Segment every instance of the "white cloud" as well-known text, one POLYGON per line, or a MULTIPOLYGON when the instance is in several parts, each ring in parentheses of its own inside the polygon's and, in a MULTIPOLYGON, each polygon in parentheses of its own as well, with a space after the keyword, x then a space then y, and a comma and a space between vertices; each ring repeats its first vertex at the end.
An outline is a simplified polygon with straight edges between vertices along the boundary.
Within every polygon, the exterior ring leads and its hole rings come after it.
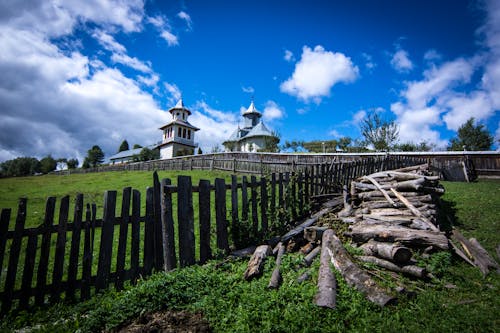
POLYGON ((288 62, 292 62, 295 61, 295 56, 294 58, 293 52, 292 52, 289 50, 285 50, 284 60, 288 62))
POLYGON ((443 120, 446 122, 447 128, 455 131, 472 116, 478 121, 486 120, 493 114, 494 110, 491 105, 491 101, 486 93, 482 91, 476 91, 468 95, 459 95, 451 97, 446 103, 450 110, 443 116, 443 120))
MULTIPOLYGON (((497 129, 495 133, 494 140, 495 140, 494 145, 498 146, 497 147, 497 150, 500 150, 500 122, 499 120, 497 127, 497 129)), ((1 152, 0 155, 1 157, 1 152)))
POLYGON ((352 123, 355 125, 357 125, 359 124, 366 118, 367 114, 365 110, 360 110, 354 114, 352 119, 352 123))
POLYGON ((373 60, 373 58, 370 54, 364 53, 361 54, 362 57, 365 61, 365 66, 370 73, 377 65, 373 60))
POLYGON ((328 135, 333 137, 334 138, 340 138, 344 136, 336 130, 332 130, 328 132, 328 135))
POLYGON ((429 62, 434 62, 440 60, 441 60, 442 56, 435 50, 433 49, 431 49, 425 52, 423 59, 429 62))
POLYGON ((143 76, 139 75, 137 78, 137 80, 147 86, 151 87, 155 87, 159 81, 159 75, 153 73, 149 76, 143 76))
POLYGON ((399 50, 393 54, 393 56, 391 60, 391 64, 395 70, 401 73, 406 73, 412 70, 413 68, 413 64, 409 58, 408 52, 404 50, 401 49, 399 50))
POLYGON ((126 53, 126 48, 121 44, 117 42, 116 41, 113 36, 101 30, 96 30, 92 35, 105 49, 112 52, 117 53, 123 54, 126 53))
POLYGON ((331 90, 334 85, 340 82, 348 83, 356 80, 359 72, 358 67, 353 64, 350 58, 341 53, 326 51, 323 47, 318 45, 314 49, 304 46, 302 55, 300 61, 296 63, 294 72, 290 78, 283 82, 280 86, 281 91, 297 97, 306 102, 313 100, 318 104, 322 97, 329 96, 331 90))
POLYGON ((164 86, 168 94, 168 100, 170 105, 174 106, 180 98, 181 98, 182 94, 180 90, 177 86, 177 85, 166 82, 165 81, 164 86))
POLYGON ((276 120, 281 119, 285 116, 285 112, 283 108, 279 106, 276 102, 270 100, 266 102, 265 107, 263 113, 263 119, 270 122, 276 120))
POLYGON ((255 89, 251 86, 246 87, 242 86, 242 91, 246 93, 250 93, 253 94, 255 90, 253 90, 255 89))
POLYGON ((179 18, 185 21, 187 26, 188 30, 191 30, 192 28, 192 20, 189 14, 183 11, 182 11, 177 14, 177 15, 179 18))
POLYGON ((149 63, 145 63, 134 57, 131 57, 125 54, 114 53, 111 57, 111 60, 116 63, 120 63, 127 66, 144 73, 151 73, 152 71, 151 66, 149 63))
POLYGON ((161 37, 167 41, 168 46, 174 46, 179 44, 178 41, 178 37, 171 32, 167 30, 165 30, 160 33, 161 37))

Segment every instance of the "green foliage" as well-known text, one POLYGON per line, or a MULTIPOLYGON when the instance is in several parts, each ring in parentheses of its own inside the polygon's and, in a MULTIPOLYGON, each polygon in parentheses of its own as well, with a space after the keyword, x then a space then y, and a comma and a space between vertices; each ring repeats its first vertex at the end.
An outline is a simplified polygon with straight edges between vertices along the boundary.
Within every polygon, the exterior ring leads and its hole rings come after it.
POLYGON ((0 168, 1 172, 0 173, 2 177, 13 177, 26 176, 33 175, 41 171, 41 165, 37 158, 30 157, 20 157, 15 159, 6 161, 0 164, 0 168))
POLYGON ((291 141, 285 141, 285 142, 282 147, 283 150, 287 150, 289 149, 293 151, 294 152, 296 152, 302 149, 304 149, 304 141, 298 141, 295 140, 291 141))
POLYGON ((129 150, 129 145, 127 141, 128 140, 124 140, 120 145, 118 152, 126 151, 129 150))
POLYGON ((344 152, 346 152, 351 144, 352 143, 352 139, 349 137, 343 137, 339 139, 337 144, 340 150, 341 150, 344 152))
POLYGON ((160 158, 160 152, 158 148, 152 149, 145 147, 140 152, 139 156, 139 160, 142 161, 156 160, 160 158))
POLYGON ((95 167, 103 163, 104 159, 104 153, 101 148, 97 145, 94 145, 92 148, 87 151, 87 156, 85 159, 83 166, 84 168, 89 167, 95 167))
POLYGON ((448 150, 457 151, 467 150, 472 151, 481 151, 490 150, 493 143, 493 137, 488 131, 482 124, 474 125, 475 119, 471 118, 459 128, 457 132, 457 137, 451 139, 449 144, 448 150))
POLYGON ((419 151, 421 152, 426 151, 430 151, 435 147, 431 144, 429 144, 425 141, 419 142, 421 143, 416 144, 412 142, 401 143, 394 146, 394 150, 398 151, 409 152, 414 152, 419 151))
POLYGON ((55 170, 57 166, 57 161, 50 155, 48 155, 48 156, 41 159, 40 162, 40 171, 45 174, 49 173, 55 170))
POLYGON ((67 162, 68 169, 73 169, 77 168, 79 163, 78 159, 74 158, 75 159, 69 159, 67 162))
POLYGON ((303 142, 303 146, 308 152, 323 153, 332 153, 336 152, 336 148, 338 144, 338 140, 329 140, 321 141, 316 140, 316 141, 303 142))
POLYGON ((369 114, 367 118, 362 121, 360 128, 361 132, 367 144, 373 145, 374 149, 378 151, 388 151, 392 149, 399 136, 399 128, 397 124, 393 121, 383 120, 378 113, 374 112, 374 113, 369 114))
POLYGON ((197 155, 199 155, 203 154, 203 152, 201 148, 202 147, 198 147, 197 155))
MULTIPOLYGON (((274 152, 276 153, 280 151, 278 144, 279 144, 280 140, 280 134, 276 132, 272 132, 272 136, 268 136, 264 137, 264 145, 262 148, 258 149, 258 152, 274 152)), ((251 150, 253 151, 253 147, 251 150)))
POLYGON ((133 147, 133 149, 136 149, 143 148, 143 146, 138 144, 134 144, 133 147))

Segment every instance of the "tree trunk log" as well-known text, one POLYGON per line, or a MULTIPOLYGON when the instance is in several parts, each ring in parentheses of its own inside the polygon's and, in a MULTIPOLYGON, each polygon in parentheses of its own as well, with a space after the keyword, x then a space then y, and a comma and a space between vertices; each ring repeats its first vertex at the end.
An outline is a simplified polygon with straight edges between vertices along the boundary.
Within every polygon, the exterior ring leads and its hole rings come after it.
POLYGON ((313 243, 320 241, 321 241, 323 233, 328 228, 324 227, 311 226, 304 229, 304 238, 310 242, 313 243))
POLYGON ((364 176, 363 179, 365 179, 371 182, 383 195, 389 203, 393 206, 395 206, 395 202, 392 200, 388 194, 375 179, 370 176, 364 176))
POLYGON ((248 281, 258 276, 262 275, 264 262, 266 257, 272 253, 272 248, 268 245, 262 245, 258 246, 250 259, 246 270, 244 274, 244 279, 248 281))
POLYGON ((322 307, 326 307, 332 309, 336 307, 336 282, 334 273, 330 270, 330 260, 331 260, 329 251, 334 233, 333 229, 328 229, 323 233, 321 249, 320 266, 318 276, 318 291, 315 297, 315 304, 322 307))
POLYGON ((367 224, 359 223, 349 227, 349 232, 345 233, 358 243, 364 243, 371 239, 382 242, 399 242, 405 245, 423 247, 431 246, 443 250, 448 250, 448 240, 443 232, 411 229, 395 225, 385 224, 367 224))
POLYGON ((401 194, 396 190, 393 188, 391 188, 391 191, 395 194, 398 199, 406 205, 415 216, 420 217, 424 222, 428 224, 429 228, 434 231, 438 231, 439 229, 431 222, 414 206, 401 194))
POLYGON ((381 258, 389 260, 398 264, 405 264, 409 262, 412 256, 412 252, 409 248, 402 246, 396 243, 389 243, 377 242, 372 240, 360 246, 366 256, 377 256, 381 258))
POLYGON ((500 266, 493 258, 481 245, 475 238, 470 238, 469 241, 474 249, 474 253, 476 257, 477 256, 481 258, 481 261, 485 262, 488 268, 490 268, 495 269, 497 273, 500 273, 500 266))
POLYGON ((328 248, 331 252, 330 254, 331 260, 335 268, 338 270, 349 285, 354 287, 363 294, 364 294, 367 299, 376 304, 383 306, 395 300, 395 297, 388 294, 386 290, 379 286, 366 272, 362 270, 353 262, 337 236, 332 235, 330 244, 329 244, 328 248))
POLYGON ((321 249, 321 246, 316 246, 306 257, 305 255, 304 262, 305 266, 309 267, 312 263, 315 258, 319 253, 321 249))
POLYGON ((361 256, 357 257, 363 262, 372 263, 378 266, 392 271, 409 275, 420 278, 425 278, 427 275, 425 268, 420 267, 413 265, 399 266, 389 261, 379 258, 372 256, 361 256))
POLYGON ((274 269, 269 283, 268 286, 269 289, 277 289, 281 285, 282 279, 280 268, 282 258, 285 252, 285 246, 280 242, 278 245, 278 251, 276 260, 275 269, 274 269))

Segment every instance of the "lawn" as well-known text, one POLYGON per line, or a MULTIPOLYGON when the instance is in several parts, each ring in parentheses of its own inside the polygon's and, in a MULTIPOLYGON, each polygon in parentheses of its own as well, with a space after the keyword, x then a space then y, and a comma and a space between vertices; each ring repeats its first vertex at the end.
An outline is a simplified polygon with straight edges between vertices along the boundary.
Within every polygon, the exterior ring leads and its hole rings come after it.
MULTIPOLYGON (((78 304, 60 304, 26 313, 12 314, 2 321, 0 329, 7 331, 30 326, 35 331, 58 332, 75 331, 92 332, 114 328, 138 316, 142 313, 168 309, 202 313, 215 332, 456 332, 497 332, 500 326, 500 276, 493 272, 484 278, 478 270, 449 255, 441 253, 426 260, 428 267, 439 278, 425 282, 402 279, 397 282, 407 286, 411 292, 406 296, 401 296, 397 305, 380 308, 368 302, 357 292, 345 284, 338 275, 337 309, 329 310, 316 307, 312 302, 316 290, 318 259, 309 269, 299 265, 303 257, 299 254, 287 254, 282 261, 283 283, 279 290, 266 289, 274 264, 274 260, 267 261, 264 276, 248 283, 241 278, 246 267, 246 260, 221 262, 212 261, 203 266, 194 266, 167 273, 159 273, 122 292, 109 291, 86 302, 78 304), (307 270, 311 271, 311 280, 299 284, 295 279, 307 270)), ((500 180, 482 181, 475 183, 443 183, 447 191, 443 198, 445 208, 454 214, 452 219, 457 227, 468 237, 476 237, 491 254, 500 242, 498 206, 500 207, 500 180)), ((144 187, 151 183, 149 173, 140 186, 144 187)), ((106 186, 96 192, 110 188, 106 186)))

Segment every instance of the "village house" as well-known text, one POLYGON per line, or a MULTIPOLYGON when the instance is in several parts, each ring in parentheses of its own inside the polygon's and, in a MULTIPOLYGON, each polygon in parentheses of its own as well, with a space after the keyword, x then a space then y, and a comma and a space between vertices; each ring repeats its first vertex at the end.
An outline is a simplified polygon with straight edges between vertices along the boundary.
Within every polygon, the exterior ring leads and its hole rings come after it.
POLYGON ((279 138, 270 131, 264 124, 261 119, 262 115, 255 107, 253 100, 249 107, 242 115, 244 119, 244 123, 243 128, 238 127, 229 138, 223 144, 227 152, 239 151, 244 152, 256 152, 264 150, 271 144, 279 142, 279 138))

